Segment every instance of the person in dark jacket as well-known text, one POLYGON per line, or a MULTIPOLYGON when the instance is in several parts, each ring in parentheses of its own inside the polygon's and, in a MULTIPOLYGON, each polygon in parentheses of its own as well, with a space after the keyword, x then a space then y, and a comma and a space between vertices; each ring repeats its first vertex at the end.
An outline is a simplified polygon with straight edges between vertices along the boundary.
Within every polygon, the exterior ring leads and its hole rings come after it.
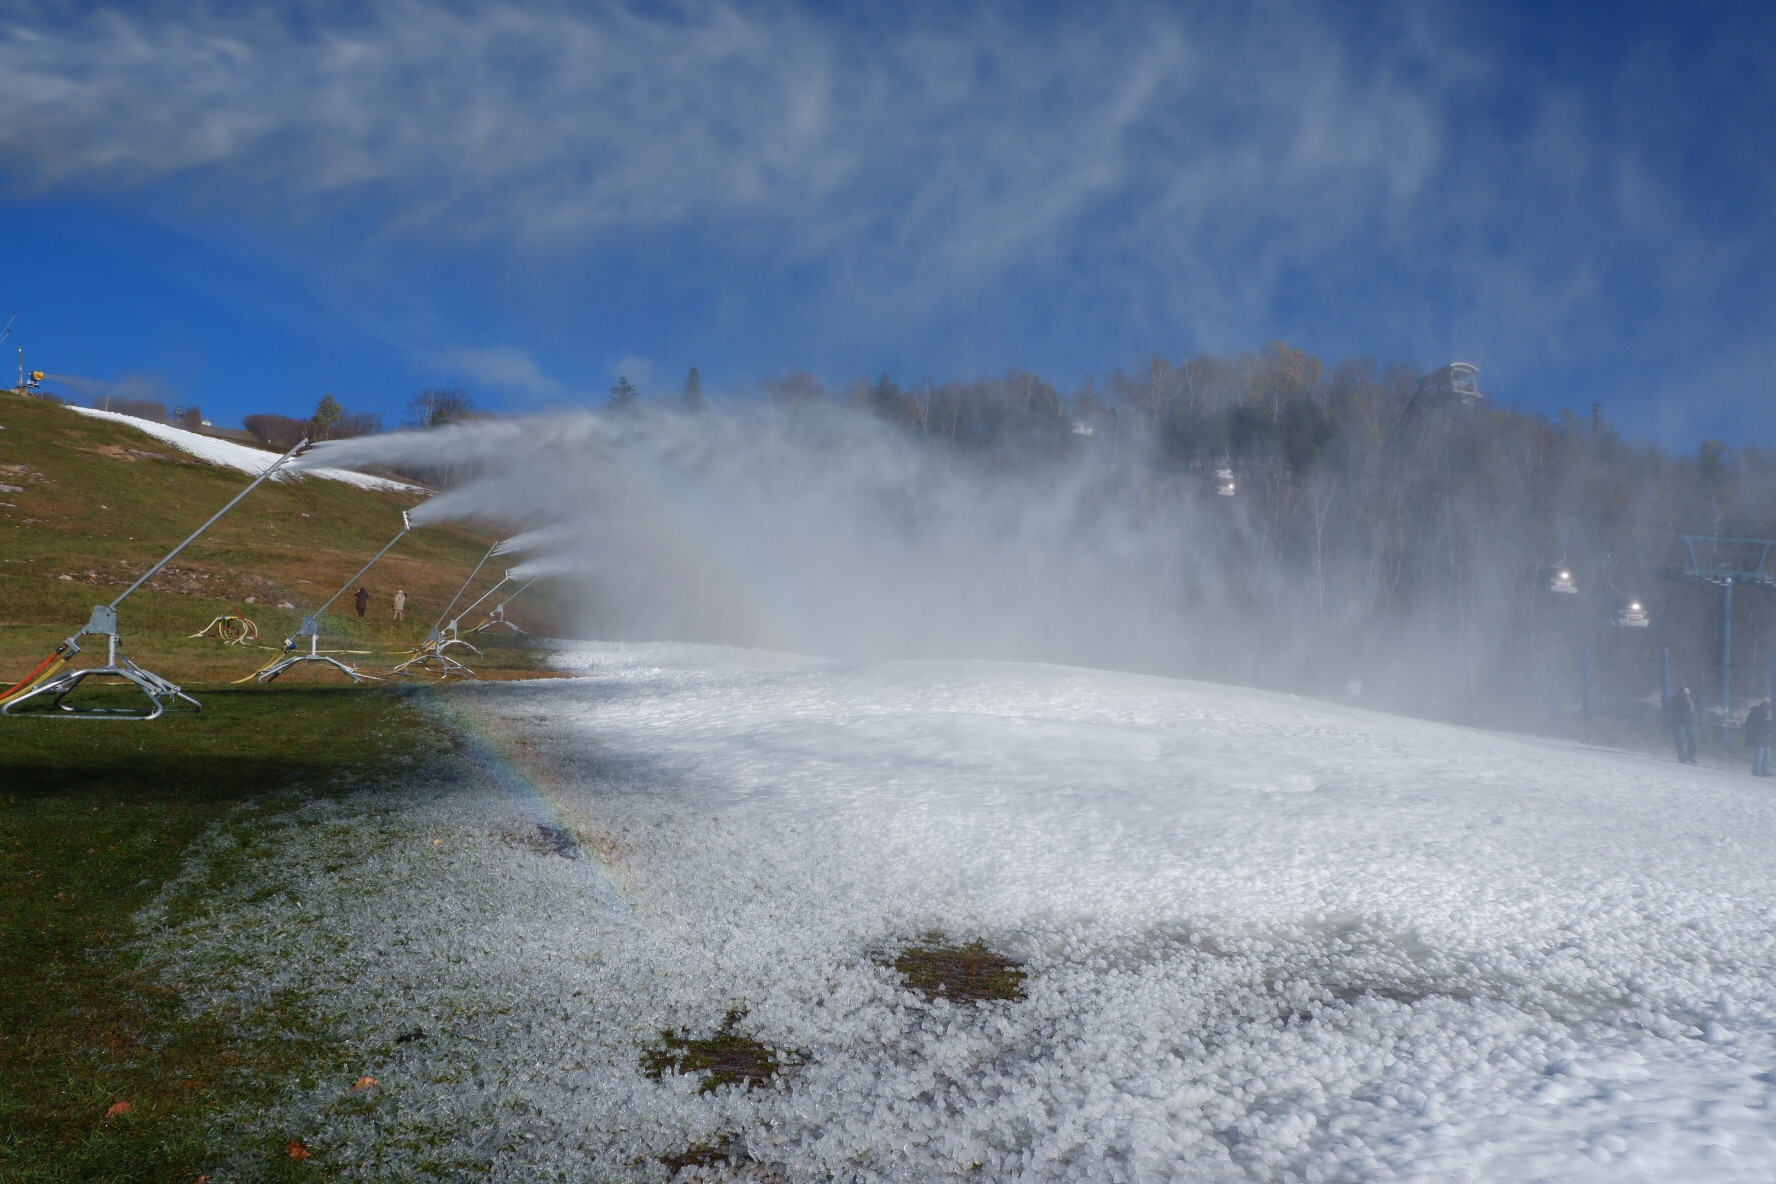
POLYGON ((1697 753, 1698 741, 1696 708, 1689 688, 1684 687, 1671 700, 1668 709, 1680 762, 1693 764, 1697 763, 1697 753))
POLYGON ((1767 700, 1751 708, 1744 723, 1744 743, 1754 750, 1753 774, 1757 776, 1771 776, 1772 716, 1772 704, 1767 700))
POLYGON ((370 598, 368 591, 365 587, 361 586, 356 592, 354 599, 357 615, 362 618, 366 613, 370 598))

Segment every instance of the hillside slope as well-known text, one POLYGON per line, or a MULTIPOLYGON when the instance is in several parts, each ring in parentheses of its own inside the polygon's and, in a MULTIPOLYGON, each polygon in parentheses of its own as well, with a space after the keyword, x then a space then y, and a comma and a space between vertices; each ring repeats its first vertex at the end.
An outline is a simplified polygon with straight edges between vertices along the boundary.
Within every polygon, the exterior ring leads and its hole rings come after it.
MULTIPOLYGON (((1776 1180, 1775 799, 1753 778, 1574 744, 1519 738, 1240 688, 1060 666, 972 661, 829 661, 706 646, 594 644, 557 651, 568 680, 462 688, 436 703, 482 771, 449 788, 419 779, 305 804, 299 817, 230 853, 258 875, 156 946, 173 981, 201 984, 207 1004, 247 1025, 278 998, 301 998, 360 1060, 253 1121, 253 1129, 308 1131, 316 1162, 348 1180, 430 1179, 428 1163, 480 1178, 658 1181, 677 1165, 716 1165, 698 1178, 878 1181, 1391 1181, 1732 1182, 1776 1180), (374 1106, 352 1096, 358 1073, 382 1082, 374 1106)), ((188 881, 213 882, 200 854, 188 881)))
MULTIPOLYGON (((87 619, 92 605, 107 602, 239 491, 249 480, 241 471, 183 452, 131 424, 35 400, 0 395, 0 686, 7 686, 87 619)), ((268 654, 189 637, 232 606, 257 623, 264 644, 275 645, 400 529, 401 514, 426 496, 414 489, 367 489, 336 480, 300 477, 264 484, 125 603, 120 620, 129 654, 166 677, 190 684, 230 681, 252 671, 268 654)), ((416 530, 387 555, 364 581, 374 596, 369 616, 359 621, 343 598, 322 628, 334 643, 377 652, 360 658, 372 672, 385 669, 395 652, 417 642, 496 535, 445 524, 416 530), (406 622, 390 621, 390 598, 398 586, 410 595, 406 622)), ((525 606, 539 614, 547 607, 540 595, 525 606)))
MULTIPOLYGON (((124 425, 172 445, 181 452, 257 476, 276 461, 276 454, 265 449, 177 427, 101 410, 71 406, 67 408, 81 415, 124 425)), ((421 492, 416 486, 390 478, 335 468, 313 468, 304 470, 313 477, 343 482, 362 488, 401 492, 421 492)), ((283 480, 293 479, 295 474, 280 474, 274 479, 283 480)))

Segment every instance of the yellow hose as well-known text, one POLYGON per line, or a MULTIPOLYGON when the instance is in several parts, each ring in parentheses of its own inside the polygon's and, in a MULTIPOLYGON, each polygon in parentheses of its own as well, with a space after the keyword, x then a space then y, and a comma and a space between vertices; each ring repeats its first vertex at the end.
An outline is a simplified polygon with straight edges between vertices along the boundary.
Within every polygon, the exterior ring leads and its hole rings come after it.
POLYGON ((286 652, 280 648, 275 655, 264 664, 241 679, 233 680, 233 685, 238 685, 252 681, 278 662, 286 652))
POLYGON ((62 666, 68 662, 70 656, 59 649, 22 681, 0 694, 0 705, 27 694, 55 676, 62 666))

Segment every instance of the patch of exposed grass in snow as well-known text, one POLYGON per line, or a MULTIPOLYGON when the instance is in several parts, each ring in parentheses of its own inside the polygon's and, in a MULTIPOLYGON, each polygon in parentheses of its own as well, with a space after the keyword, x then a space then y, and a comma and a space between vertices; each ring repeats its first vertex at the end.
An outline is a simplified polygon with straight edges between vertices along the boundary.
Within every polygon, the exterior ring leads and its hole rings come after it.
POLYGON ((968 1002, 1023 999, 1025 973, 1020 962, 994 952, 979 940, 963 945, 950 944, 940 931, 926 934, 923 944, 906 947, 893 961, 892 966, 903 978, 907 986, 932 999, 939 997, 968 1002))
POLYGON ((700 1169, 724 1169, 736 1163, 744 1163, 749 1160, 744 1152, 732 1139, 708 1143, 698 1144, 680 1151, 660 1156, 658 1160, 676 1180, 681 1172, 693 1171, 695 1176, 687 1178, 700 1178, 706 1174, 700 1169))
POLYGON ((504 832, 500 837, 507 845, 531 851, 537 854, 557 856, 568 859, 578 859, 579 845, 574 835, 567 830, 539 823, 529 830, 504 832))
POLYGON ((728 1012, 721 1027, 710 1037, 694 1037, 689 1032, 664 1030, 660 1034, 662 1047, 646 1050, 641 1058, 647 1076, 659 1079, 668 1073, 689 1074, 705 1072, 709 1074, 699 1087, 699 1093, 712 1093, 725 1086, 736 1085, 749 1089, 768 1082, 797 1060, 793 1055, 779 1056, 778 1052, 758 1041, 737 1031, 737 1026, 744 1018, 744 1012, 737 1009, 728 1012))

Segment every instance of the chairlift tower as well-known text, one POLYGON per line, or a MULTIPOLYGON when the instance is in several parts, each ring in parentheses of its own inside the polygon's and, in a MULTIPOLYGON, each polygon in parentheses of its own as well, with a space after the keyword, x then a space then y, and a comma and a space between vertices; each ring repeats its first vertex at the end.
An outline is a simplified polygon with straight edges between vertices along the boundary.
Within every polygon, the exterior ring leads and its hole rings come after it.
POLYGON ((119 652, 122 641, 118 623, 118 606, 238 503, 307 446, 306 438, 265 469, 258 477, 108 604, 95 606, 86 625, 60 645, 36 670, 10 689, 0 693, 0 715, 30 714, 56 718, 79 718, 149 720, 159 717, 170 705, 182 700, 198 711, 202 705, 179 686, 147 670, 119 652), (149 699, 150 709, 144 712, 121 708, 68 706, 64 701, 84 680, 96 677, 114 677, 139 689, 149 699), (107 656, 105 665, 55 673, 82 650, 78 640, 92 635, 106 638, 107 656), (22 713, 15 710, 27 702, 47 695, 50 710, 22 713))
POLYGON ((1722 726, 1727 726, 1731 721, 1732 619, 1733 590, 1736 583, 1746 583, 1767 588, 1776 587, 1776 571, 1772 567, 1772 552, 1776 547, 1776 540, 1679 534, 1686 550, 1687 563, 1681 574, 1688 580, 1717 585, 1721 589, 1718 634, 1718 653, 1722 726))
MULTIPOLYGON (((42 371, 26 372, 23 360, 23 350, 22 346, 17 349, 18 367, 18 381, 15 391, 22 396, 39 387, 45 375, 42 371)), ((12 335, 12 328, 19 314, 15 309, 10 316, 3 329, 0 329, 0 344, 12 335)))
POLYGON ((1477 384, 1478 367, 1466 362, 1454 362, 1420 377, 1398 423, 1402 426, 1436 409, 1466 407, 1485 399, 1477 384))

